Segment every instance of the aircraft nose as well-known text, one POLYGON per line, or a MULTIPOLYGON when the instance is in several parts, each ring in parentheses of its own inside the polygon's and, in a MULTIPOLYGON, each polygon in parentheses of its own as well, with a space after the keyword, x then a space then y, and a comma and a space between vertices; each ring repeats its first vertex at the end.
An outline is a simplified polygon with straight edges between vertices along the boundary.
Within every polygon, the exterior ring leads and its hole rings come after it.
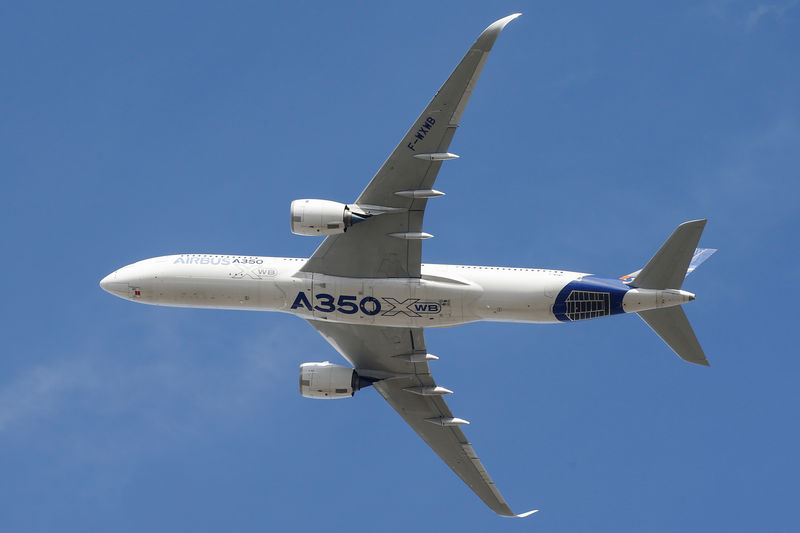
POLYGON ((116 296, 123 297, 127 297, 128 293, 128 283, 125 281, 118 280, 117 270, 102 279, 99 284, 102 289, 116 296))

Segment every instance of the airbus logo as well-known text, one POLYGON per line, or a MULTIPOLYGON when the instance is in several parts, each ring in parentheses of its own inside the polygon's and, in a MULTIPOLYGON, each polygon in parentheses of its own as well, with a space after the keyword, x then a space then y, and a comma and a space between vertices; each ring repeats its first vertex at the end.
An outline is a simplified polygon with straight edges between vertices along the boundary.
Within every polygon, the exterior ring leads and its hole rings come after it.
POLYGON ((181 255, 174 260, 172 264, 182 264, 221 265, 244 264, 263 264, 263 259, 257 258, 236 257, 232 258, 225 256, 211 255, 213 256, 185 256, 181 255))

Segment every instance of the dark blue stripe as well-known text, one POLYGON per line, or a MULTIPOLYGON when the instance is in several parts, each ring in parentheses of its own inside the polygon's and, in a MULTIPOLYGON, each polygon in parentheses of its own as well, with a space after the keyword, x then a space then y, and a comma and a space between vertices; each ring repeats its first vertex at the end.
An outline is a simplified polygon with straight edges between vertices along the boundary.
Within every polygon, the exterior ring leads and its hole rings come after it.
POLYGON ((568 284, 560 291, 555 300, 553 307, 553 313, 558 320, 564 322, 569 322, 571 321, 566 314, 567 307, 566 300, 573 291, 584 291, 604 293, 608 293, 610 298, 610 315, 625 313, 622 307, 622 301, 625 294, 631 288, 618 279, 601 278, 593 276, 587 276, 577 280, 573 281, 568 284))

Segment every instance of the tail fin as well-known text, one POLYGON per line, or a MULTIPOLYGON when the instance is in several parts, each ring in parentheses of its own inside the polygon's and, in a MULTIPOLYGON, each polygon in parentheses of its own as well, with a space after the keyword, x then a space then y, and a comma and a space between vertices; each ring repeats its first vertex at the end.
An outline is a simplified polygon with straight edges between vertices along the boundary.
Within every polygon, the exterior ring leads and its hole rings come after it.
MULTIPOLYGON (((679 226, 639 273, 638 272, 629 284, 635 287, 645 289, 680 289, 687 274, 717 250, 709 249, 696 249, 697 245, 706 223, 706 219, 684 222, 679 226)), ((692 363, 709 366, 708 361, 681 306, 676 306, 637 312, 640 316, 657 335, 681 358, 692 363)))
POLYGON ((680 289, 706 223, 706 219, 684 222, 679 226, 638 274, 631 283, 633 287, 652 289, 680 289))
POLYGON ((709 363, 681 306, 664 308, 637 312, 648 325, 677 355, 686 361, 709 367, 709 363))

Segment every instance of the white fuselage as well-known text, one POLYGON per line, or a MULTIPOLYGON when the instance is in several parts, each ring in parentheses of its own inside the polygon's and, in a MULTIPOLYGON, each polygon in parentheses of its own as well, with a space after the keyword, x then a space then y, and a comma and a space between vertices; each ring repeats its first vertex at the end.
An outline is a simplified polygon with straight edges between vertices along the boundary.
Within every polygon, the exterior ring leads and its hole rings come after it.
POLYGON ((186 254, 159 257, 138 262, 119 269, 103 281, 104 288, 124 298, 148 304, 187 307, 276 311, 295 314, 305 318, 325 319, 338 322, 395 326, 436 327, 449 326, 482 320, 525 322, 557 322, 552 311, 553 299, 567 283, 584 275, 580 273, 537 269, 423 264, 421 279, 369 279, 336 277, 299 271, 306 259, 202 254, 186 254))
POLYGON ((477 321, 528 322, 545 323, 612 314, 615 293, 623 306, 616 312, 628 312, 683 303, 689 297, 668 291, 651 291, 631 290, 615 280, 606 280, 619 285, 599 289, 610 291, 612 304, 601 314, 575 314, 588 304, 570 302, 572 314, 557 316, 553 309, 559 296, 564 301, 563 289, 570 284, 576 288, 589 274, 565 271, 522 268, 422 264, 422 278, 347 278, 300 271, 306 259, 204 254, 180 254, 147 259, 121 268, 102 280, 101 285, 105 290, 123 298, 147 304, 186 307, 275 311, 294 314, 309 319, 322 319, 336 322, 403 327, 445 327, 477 321))

